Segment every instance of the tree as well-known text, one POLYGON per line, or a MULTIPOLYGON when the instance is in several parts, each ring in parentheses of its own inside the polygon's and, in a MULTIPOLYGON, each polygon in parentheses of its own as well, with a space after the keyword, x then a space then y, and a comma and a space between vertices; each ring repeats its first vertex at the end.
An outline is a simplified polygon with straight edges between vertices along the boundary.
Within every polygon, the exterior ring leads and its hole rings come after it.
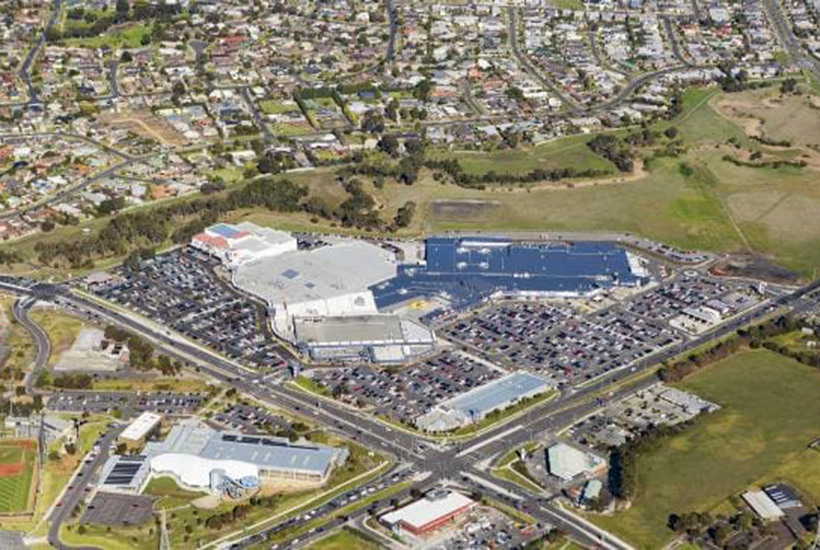
POLYGON ((408 201, 403 206, 399 208, 394 218, 394 224, 399 228, 408 227, 412 222, 416 208, 416 204, 412 201, 408 201))
POLYGON ((397 138, 393 134, 389 134, 382 137, 378 143, 378 149, 394 157, 398 152, 399 148, 399 143, 397 138))
POLYGON ((117 0, 115 12, 116 12, 116 19, 119 23, 127 20, 129 15, 130 9, 130 4, 128 0, 117 0))
POLYGON ((120 59, 120 63, 130 63, 133 61, 133 57, 130 51, 126 50, 121 54, 120 59))

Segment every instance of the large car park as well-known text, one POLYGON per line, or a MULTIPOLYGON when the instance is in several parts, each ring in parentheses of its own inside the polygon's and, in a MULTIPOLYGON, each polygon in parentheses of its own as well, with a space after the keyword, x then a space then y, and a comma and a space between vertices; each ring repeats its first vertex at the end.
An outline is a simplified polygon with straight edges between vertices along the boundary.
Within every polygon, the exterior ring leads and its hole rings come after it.
POLYGON ((331 394, 342 400, 372 409, 393 419, 410 424, 420 415, 432 409, 435 405, 502 376, 504 372, 457 352, 446 351, 436 356, 398 370, 390 369, 380 370, 365 366, 341 369, 314 370, 311 374, 315 382, 327 388, 331 394))
POLYGON ((147 411, 171 415, 191 414, 198 410, 202 404, 204 397, 198 394, 171 393, 167 392, 144 394, 138 394, 122 392, 88 391, 64 391, 53 395, 48 399, 47 406, 49 410, 60 412, 66 412, 110 413, 115 410, 123 411, 142 412, 147 411))
POLYGON ((503 302, 483 309, 444 328, 442 332, 448 338, 473 348, 499 362, 515 368, 522 368, 546 375, 560 383, 580 379, 590 378, 639 359, 658 349, 678 341, 680 337, 671 329, 616 309, 609 309, 586 315, 576 311, 570 307, 534 302, 503 302))
POLYGON ((473 349, 495 361, 511 368, 522 368, 551 377, 557 383, 579 382, 631 364, 659 350, 683 341, 688 333, 670 321, 682 315, 696 314, 705 307, 722 321, 761 302, 759 291, 741 283, 736 284, 697 274, 686 272, 656 287, 593 312, 581 312, 568 303, 548 303, 533 301, 518 301, 494 303, 456 320, 439 330, 440 335, 473 349))
POLYGON ((205 343, 229 357, 253 366, 280 366, 284 364, 276 343, 268 336, 267 323, 262 306, 238 294, 215 275, 214 270, 219 264, 213 258, 185 247, 146 261, 137 271, 124 267, 117 270, 113 278, 92 287, 95 293, 104 298, 131 308, 195 340, 205 343))

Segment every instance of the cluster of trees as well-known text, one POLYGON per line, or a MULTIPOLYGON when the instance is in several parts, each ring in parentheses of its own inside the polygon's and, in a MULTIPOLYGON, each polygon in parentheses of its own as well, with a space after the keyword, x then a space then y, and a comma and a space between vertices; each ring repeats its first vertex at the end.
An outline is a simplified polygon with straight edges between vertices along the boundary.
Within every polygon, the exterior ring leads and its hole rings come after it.
POLYGON ((238 521, 240 521, 246 518, 251 509, 251 504, 239 504, 229 511, 213 515, 205 520, 205 526, 210 529, 219 530, 238 521))
POLYGON ((749 138, 760 143, 764 145, 775 147, 792 147, 792 142, 786 139, 778 140, 768 137, 764 135, 754 135, 749 138))
POLYGON ((763 343, 763 347, 769 350, 793 359, 799 362, 812 367, 820 368, 820 351, 797 350, 768 339, 767 341, 763 343))
POLYGON ((746 329, 739 329, 734 336, 719 342, 704 350, 689 355, 686 359, 664 365, 659 372, 660 378, 665 382, 679 382, 702 367, 727 358, 744 347, 759 348, 774 336, 791 332, 799 328, 800 323, 791 316, 784 315, 746 329))
MULTIPOLYGON (((612 162, 622 172, 631 172, 634 168, 633 154, 629 146, 613 135, 605 134, 600 134, 587 142, 587 146, 590 150, 612 162)), ((643 133, 641 133, 638 138, 643 139, 643 133)), ((651 132, 647 130, 643 132, 651 132)), ((652 136, 652 133, 647 134, 652 136)))
POLYGON ((798 88, 798 81, 794 78, 790 77, 782 81, 780 85, 780 94, 793 94, 799 91, 798 88))
POLYGON ((684 423, 674 426, 651 426, 619 447, 613 448, 610 453, 609 490, 612 496, 623 501, 629 501, 635 496, 637 488, 637 459, 641 453, 658 446, 662 438, 678 433, 684 429, 690 423, 684 423))
POLYGON ((730 66, 722 66, 720 67, 724 74, 718 79, 718 82, 724 92, 737 92, 745 90, 748 88, 748 75, 745 70, 734 70, 734 68, 730 66))
POLYGON ((280 151, 269 151, 261 155, 257 165, 257 170, 263 174, 277 174, 293 168, 297 165, 292 155, 288 153, 280 151))
POLYGON ((412 201, 407 201, 403 206, 399 208, 394 218, 393 222, 395 226, 401 228, 408 227, 412 222, 416 209, 416 204, 412 201))
MULTIPOLYGON (((42 395, 34 395, 31 401, 26 401, 14 402, 12 406, 15 415, 20 416, 27 417, 40 412, 44 407, 42 395)), ((9 411, 9 406, 10 400, 6 398, 0 398, 0 410, 9 411)))
MULTIPOLYGON (((180 4, 176 3, 152 2, 148 0, 134 0, 133 5, 127 0, 117 0, 114 11, 109 10, 107 6, 100 10, 93 10, 78 6, 71 9, 67 12, 67 23, 60 29, 56 25, 47 29, 46 36, 47 41, 58 41, 64 38, 80 38, 97 36, 105 33, 110 27, 130 22, 146 21, 156 18, 167 18, 172 17, 180 13, 180 4)), ((161 40, 162 28, 155 28, 153 35, 146 35, 143 40, 143 45, 149 44, 152 38, 157 41, 161 40)))
POLYGON ((22 261, 22 257, 17 251, 9 250, 0 250, 0 264, 5 264, 3 265, 9 266, 22 261))
POLYGON ((171 238, 178 243, 186 242, 192 235, 213 223, 221 216, 238 209, 262 207, 272 211, 291 212, 305 209, 304 199, 308 196, 308 187, 285 180, 277 181, 261 178, 223 196, 209 196, 187 201, 181 201, 157 207, 148 211, 121 213, 111 218, 98 234, 79 239, 40 242, 35 247, 38 261, 44 265, 51 265, 59 261, 65 261, 73 268, 91 268, 95 258, 122 255, 137 249, 158 247, 171 238), (176 231, 172 231, 173 226, 179 227, 176 231))
POLYGON ((374 209, 375 202, 371 195, 364 191, 361 182, 355 179, 350 179, 344 183, 344 189, 350 196, 339 205, 338 212, 338 216, 343 225, 347 227, 378 227, 382 224, 378 214, 374 209))
POLYGON ((149 342, 141 338, 113 325, 108 325, 105 330, 105 338, 109 340, 122 343, 127 345, 129 350, 129 363, 132 368, 142 371, 149 371, 157 368, 163 375, 172 376, 179 374, 183 368, 183 364, 178 361, 172 361, 168 356, 162 355, 155 357, 154 352, 154 346, 149 342))
POLYGON ((549 169, 537 168, 522 174, 498 173, 492 170, 482 174, 473 174, 465 172, 458 160, 454 159, 433 160, 429 159, 424 161, 424 166, 429 169, 447 174, 455 184, 463 187, 483 189, 487 184, 505 184, 505 185, 534 183, 544 181, 559 181, 564 179, 575 178, 595 177, 605 175, 606 171, 594 169, 579 170, 572 168, 559 168, 549 169))
MULTIPOLYGON (((745 161, 728 154, 722 157, 722 160, 740 167, 759 168, 767 168, 778 169, 784 167, 804 168, 807 164, 804 160, 791 161, 793 160, 777 160, 757 162, 745 161)), ((760 158, 760 156, 755 157, 756 153, 751 158, 760 158)))
POLYGON ((57 388, 68 389, 80 389, 85 390, 93 388, 93 378, 90 374, 75 373, 77 374, 68 373, 58 375, 51 381, 51 385, 57 388))
POLYGON ((745 511, 734 515, 728 519, 720 517, 715 518, 708 512, 692 512, 680 514, 671 514, 667 522, 668 527, 677 533, 695 537, 707 535, 716 546, 723 548, 730 538, 739 533, 748 532, 755 528, 765 530, 766 526, 749 512, 745 511))

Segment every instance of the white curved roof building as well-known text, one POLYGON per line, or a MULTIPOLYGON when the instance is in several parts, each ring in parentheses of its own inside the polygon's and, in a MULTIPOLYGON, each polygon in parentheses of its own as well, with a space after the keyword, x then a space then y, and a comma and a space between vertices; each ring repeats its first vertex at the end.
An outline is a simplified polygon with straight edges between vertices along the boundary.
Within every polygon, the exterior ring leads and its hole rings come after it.
POLYGON ((170 475, 182 486, 194 489, 208 489, 211 484, 211 473, 215 470, 223 470, 226 476, 236 480, 248 476, 259 478, 259 469, 256 465, 246 462, 234 460, 216 460, 204 458, 188 454, 174 453, 164 453, 150 459, 150 470, 152 475, 170 475))

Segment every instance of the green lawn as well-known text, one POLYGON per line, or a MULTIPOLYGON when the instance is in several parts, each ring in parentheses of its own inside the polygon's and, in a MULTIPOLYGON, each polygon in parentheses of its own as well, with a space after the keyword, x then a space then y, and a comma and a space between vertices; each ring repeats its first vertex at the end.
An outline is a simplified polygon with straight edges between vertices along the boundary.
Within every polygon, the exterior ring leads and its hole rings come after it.
POLYGON ((383 547, 356 531, 348 528, 343 528, 328 536, 307 546, 311 550, 349 550, 353 549, 360 550, 376 550, 383 547))
POLYGON ((202 497, 205 493, 186 490, 182 488, 170 477, 164 476, 151 479, 142 494, 153 496, 159 498, 154 507, 160 507, 166 509, 174 508, 188 504, 193 500, 202 497))
POLYGON ((159 536, 153 522, 149 522, 146 526, 135 528, 126 528, 120 527, 110 528, 94 525, 85 525, 83 535, 78 532, 79 527, 73 524, 61 526, 59 534, 61 542, 68 545, 79 546, 94 546, 108 550, 155 550, 158 546, 159 536))
POLYGON ((611 517, 593 517, 594 521, 632 542, 639 548, 653 549, 662 547, 673 535, 665 525, 670 514, 716 508, 749 486, 783 479, 792 483, 808 496, 820 502, 820 474, 820 453, 806 451, 806 445, 820 435, 820 398, 820 371, 765 350, 741 352, 690 377, 680 386, 722 406, 722 410, 698 420, 692 428, 663 441, 661 446, 641 456, 639 460, 639 492, 632 507, 611 517))

